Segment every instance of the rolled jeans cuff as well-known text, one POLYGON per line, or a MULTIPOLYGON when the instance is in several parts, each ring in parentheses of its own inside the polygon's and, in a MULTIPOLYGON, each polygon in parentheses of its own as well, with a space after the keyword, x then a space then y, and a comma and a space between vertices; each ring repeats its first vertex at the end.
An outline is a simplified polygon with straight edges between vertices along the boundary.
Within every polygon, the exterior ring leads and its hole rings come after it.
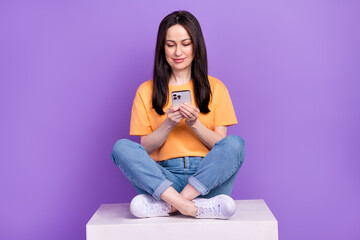
POLYGON ((152 195, 155 199, 160 200, 161 200, 160 195, 169 187, 173 184, 172 182, 167 179, 163 181, 157 188, 152 195))
POLYGON ((190 176, 188 180, 188 184, 189 182, 195 189, 201 193, 201 195, 205 195, 210 192, 209 191, 209 190, 202 185, 195 177, 191 176, 190 176))

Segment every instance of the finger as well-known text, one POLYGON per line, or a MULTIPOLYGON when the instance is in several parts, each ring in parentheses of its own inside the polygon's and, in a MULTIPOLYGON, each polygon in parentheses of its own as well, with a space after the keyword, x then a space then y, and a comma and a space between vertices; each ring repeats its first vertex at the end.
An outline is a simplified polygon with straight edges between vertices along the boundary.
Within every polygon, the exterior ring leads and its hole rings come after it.
POLYGON ((185 103, 183 104, 195 110, 195 109, 199 109, 198 108, 190 103, 185 103))
POLYGON ((180 114, 178 115, 180 116, 176 116, 171 119, 174 121, 179 121, 185 118, 184 117, 184 116, 180 114))
POLYGON ((168 117, 173 120, 178 120, 184 118, 184 116, 179 112, 172 114, 168 117))
POLYGON ((167 113, 173 113, 179 110, 179 108, 177 107, 170 107, 167 111, 167 113))
POLYGON ((176 120, 180 120, 184 119, 184 116, 180 115, 181 116, 176 117, 176 120))
POLYGON ((191 108, 187 106, 181 106, 180 110, 181 109, 183 109, 189 112, 193 117, 197 118, 198 115, 195 109, 191 108))
POLYGON ((186 108, 190 109, 195 113, 199 113, 200 111, 196 106, 186 103, 181 107, 188 107, 186 108))
POLYGON ((180 120, 184 118, 184 116, 180 114, 179 116, 176 116, 171 119, 175 120, 180 120))
POLYGON ((179 110, 180 106, 181 105, 176 105, 178 106, 172 106, 171 108, 173 112, 174 110, 174 112, 179 110))
POLYGON ((186 114, 187 113, 182 112, 182 115, 185 119, 190 120, 191 120, 191 117, 186 114))
POLYGON ((177 116, 181 115, 180 108, 178 111, 171 113, 173 116, 177 116))
POLYGON ((180 109, 185 109, 190 112, 193 112, 195 110, 193 108, 187 105, 183 104, 180 106, 180 109))
POLYGON ((181 113, 187 118, 187 119, 192 120, 194 119, 194 115, 192 114, 191 113, 191 112, 184 108, 180 108, 181 113))

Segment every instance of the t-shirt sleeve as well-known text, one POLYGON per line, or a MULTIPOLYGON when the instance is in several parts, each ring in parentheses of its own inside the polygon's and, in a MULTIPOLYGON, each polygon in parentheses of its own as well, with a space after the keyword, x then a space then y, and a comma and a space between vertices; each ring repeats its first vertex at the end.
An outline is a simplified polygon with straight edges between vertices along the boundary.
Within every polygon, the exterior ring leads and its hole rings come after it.
POLYGON ((147 135, 151 133, 152 131, 150 123, 149 118, 144 102, 142 98, 139 89, 136 93, 133 103, 132 108, 130 126, 130 135, 147 135))
POLYGON ((226 86, 221 83, 218 86, 217 92, 214 92, 218 96, 214 96, 214 126, 228 126, 233 125, 238 123, 230 96, 226 86))

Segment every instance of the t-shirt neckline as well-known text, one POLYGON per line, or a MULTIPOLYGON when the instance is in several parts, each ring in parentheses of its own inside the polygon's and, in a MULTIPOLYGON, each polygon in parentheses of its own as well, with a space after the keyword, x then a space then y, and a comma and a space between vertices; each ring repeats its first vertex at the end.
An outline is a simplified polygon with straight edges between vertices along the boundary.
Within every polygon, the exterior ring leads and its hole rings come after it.
POLYGON ((182 88, 187 86, 191 86, 190 85, 192 82, 192 78, 191 80, 184 84, 180 85, 174 85, 169 83, 169 88, 182 88))

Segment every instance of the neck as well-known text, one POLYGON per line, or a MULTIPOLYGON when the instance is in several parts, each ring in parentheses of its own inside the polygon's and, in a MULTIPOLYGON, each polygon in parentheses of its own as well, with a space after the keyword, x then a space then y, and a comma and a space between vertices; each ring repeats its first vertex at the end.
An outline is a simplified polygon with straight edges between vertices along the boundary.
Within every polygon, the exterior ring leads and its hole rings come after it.
POLYGON ((169 83, 173 85, 181 85, 185 84, 191 80, 191 68, 185 68, 187 69, 179 70, 174 70, 173 68, 169 81, 169 83))

